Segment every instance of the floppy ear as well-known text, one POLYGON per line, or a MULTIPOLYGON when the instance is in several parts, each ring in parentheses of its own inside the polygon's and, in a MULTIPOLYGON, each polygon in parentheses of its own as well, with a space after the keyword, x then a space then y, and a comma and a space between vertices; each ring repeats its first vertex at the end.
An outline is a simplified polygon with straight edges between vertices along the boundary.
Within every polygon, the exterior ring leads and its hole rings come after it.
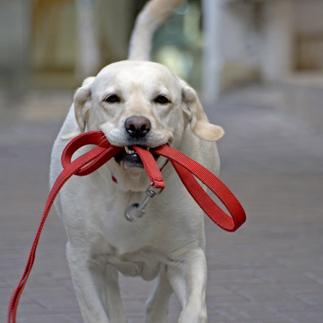
POLYGON ((187 115, 190 121, 190 125, 193 132, 200 138, 204 140, 211 141, 216 141, 221 138, 224 134, 223 128, 217 125, 211 124, 208 120, 201 103, 195 90, 182 80, 181 79, 182 86, 182 90, 183 110, 187 115))
POLYGON ((96 77, 87 77, 83 82, 81 87, 76 90, 74 97, 74 103, 75 117, 78 124, 80 128, 81 132, 84 132, 86 127, 86 121, 87 123, 89 109, 91 108, 91 87, 95 78, 96 77))

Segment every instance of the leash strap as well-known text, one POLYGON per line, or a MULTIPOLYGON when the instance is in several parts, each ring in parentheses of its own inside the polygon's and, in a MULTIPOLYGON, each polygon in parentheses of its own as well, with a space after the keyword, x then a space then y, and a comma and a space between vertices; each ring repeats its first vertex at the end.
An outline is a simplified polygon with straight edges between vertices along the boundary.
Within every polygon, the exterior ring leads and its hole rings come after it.
POLYGON ((242 206, 238 200, 224 183, 216 176, 206 168, 179 151, 167 145, 156 148, 156 153, 170 159, 172 164, 184 185, 194 199, 204 212, 208 215, 210 219, 223 229, 227 231, 235 231, 246 221, 246 216, 242 206), (195 178, 196 177, 212 191, 220 200, 230 213, 230 216, 222 210, 212 199, 202 187, 195 178))
POLYGON ((62 160, 63 170, 56 180, 48 195, 48 196, 34 240, 32 244, 24 271, 18 284, 12 295, 9 305, 8 318, 8 323, 16 323, 17 310, 21 296, 25 287, 33 266, 39 241, 42 231, 50 210, 55 199, 60 190, 65 183, 72 175, 76 174, 80 176, 84 176, 92 172, 110 159, 120 151, 120 148, 111 146, 107 141, 103 141, 102 134, 95 132, 91 132, 87 133, 84 133, 75 138, 66 146, 62 155, 62 160), (71 158, 74 152, 83 146, 92 144, 97 146, 71 162, 71 158))
MULTIPOLYGON (((35 259, 37 249, 41 234, 53 203, 61 188, 72 175, 85 176, 93 172, 121 151, 123 148, 112 146, 101 131, 91 131, 81 134, 70 141, 65 148, 61 158, 63 169, 50 191, 42 214, 39 226, 36 232, 35 236, 22 277, 12 295, 8 309, 8 323, 16 323, 17 311, 20 299, 32 269, 35 259), (72 161, 73 154, 79 149, 87 145, 95 145, 91 149, 78 157, 72 161)), ((246 218, 245 213, 241 205, 230 190, 213 174, 203 166, 177 150, 167 145, 163 145, 152 150, 158 155, 164 156, 170 160, 184 185, 197 203, 210 218, 223 229, 229 231, 235 231, 243 224, 246 218), (202 182, 218 197, 228 210, 231 216, 227 214, 219 207, 216 204, 203 189, 194 176, 195 176, 202 182)), ((147 150, 134 145, 133 149, 137 152, 141 159, 148 176, 149 176, 154 187, 161 188, 165 186, 161 172, 152 154, 147 150)))

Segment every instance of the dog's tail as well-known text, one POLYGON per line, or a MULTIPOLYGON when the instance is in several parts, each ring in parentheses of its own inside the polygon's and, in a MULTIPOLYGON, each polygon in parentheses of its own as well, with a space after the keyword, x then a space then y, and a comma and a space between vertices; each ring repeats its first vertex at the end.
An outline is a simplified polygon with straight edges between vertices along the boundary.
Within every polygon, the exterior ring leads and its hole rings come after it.
POLYGON ((150 55, 152 39, 153 35, 156 30, 168 17, 174 9, 184 1, 182 0, 150 0, 144 7, 138 16, 136 20, 134 29, 131 36, 129 50, 128 59, 133 60, 150 60, 150 55))

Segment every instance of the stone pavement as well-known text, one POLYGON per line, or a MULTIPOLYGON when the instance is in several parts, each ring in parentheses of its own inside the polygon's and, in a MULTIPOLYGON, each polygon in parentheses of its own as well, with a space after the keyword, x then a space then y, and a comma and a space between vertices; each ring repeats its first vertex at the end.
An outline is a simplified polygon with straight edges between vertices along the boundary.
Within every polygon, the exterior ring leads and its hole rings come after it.
MULTIPOLYGON (((323 169, 323 132, 317 119, 322 116, 321 105, 323 94, 316 93, 316 101, 310 91, 303 90, 302 97, 298 88, 255 87, 242 90, 227 96, 209 112, 211 118, 224 126, 227 134, 219 144, 222 161, 222 177, 243 202, 248 213, 248 222, 236 235, 222 232, 207 220, 208 292, 209 323, 323 323, 323 213, 322 209, 323 169), (310 102, 304 115, 287 104, 295 94, 305 103, 310 102)), ((7 302, 11 291, 23 267, 48 189, 47 179, 50 148, 71 98, 71 94, 42 94, 28 97, 23 107, 8 112, 5 117, 0 118, 0 293, 0 322, 5 322, 7 302)), ((19 313, 19 322, 24 323, 82 323, 73 292, 64 253, 65 235, 63 228, 56 216, 52 213, 42 238, 31 280, 25 291, 19 313)), ((152 285, 139 279, 122 278, 122 291, 130 323, 144 323, 144 302, 152 285)), ((179 310, 178 302, 173 298, 171 302, 170 322, 174 322, 179 310)))

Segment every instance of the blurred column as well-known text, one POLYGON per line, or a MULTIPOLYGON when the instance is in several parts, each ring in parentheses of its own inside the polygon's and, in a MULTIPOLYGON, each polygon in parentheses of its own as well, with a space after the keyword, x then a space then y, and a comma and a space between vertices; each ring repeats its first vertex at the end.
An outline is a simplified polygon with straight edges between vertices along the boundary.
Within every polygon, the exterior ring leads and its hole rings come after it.
POLYGON ((98 42, 98 36, 96 28, 97 26, 95 19, 95 14, 96 0, 76 0, 77 24, 78 43, 77 58, 77 77, 81 79, 96 74, 100 61, 100 54, 98 42))
POLYGON ((202 94, 204 102, 211 103, 217 99, 220 91, 220 85, 222 57, 220 36, 221 16, 221 6, 222 0, 202 0, 203 20, 204 41, 203 62, 202 94))
POLYGON ((264 79, 271 81, 280 80, 286 77, 291 73, 293 65, 293 45, 294 37, 293 18, 294 14, 293 9, 293 0, 281 0, 279 1, 265 1, 265 25, 264 48, 262 67, 264 79))
POLYGON ((21 98, 21 94, 23 94, 28 87, 28 77, 30 58, 29 43, 30 45, 31 7, 31 0, 1 0, 0 3, 0 65, 0 78, 6 91, 10 98, 8 98, 8 103, 14 104, 13 101, 21 98))
POLYGON ((101 4, 100 11, 98 16, 100 20, 100 24, 101 42, 100 41, 101 48, 104 52, 104 63, 127 59, 129 36, 134 24, 134 12, 135 6, 140 1, 136 0, 117 0, 119 1, 111 0, 105 0, 101 4))

